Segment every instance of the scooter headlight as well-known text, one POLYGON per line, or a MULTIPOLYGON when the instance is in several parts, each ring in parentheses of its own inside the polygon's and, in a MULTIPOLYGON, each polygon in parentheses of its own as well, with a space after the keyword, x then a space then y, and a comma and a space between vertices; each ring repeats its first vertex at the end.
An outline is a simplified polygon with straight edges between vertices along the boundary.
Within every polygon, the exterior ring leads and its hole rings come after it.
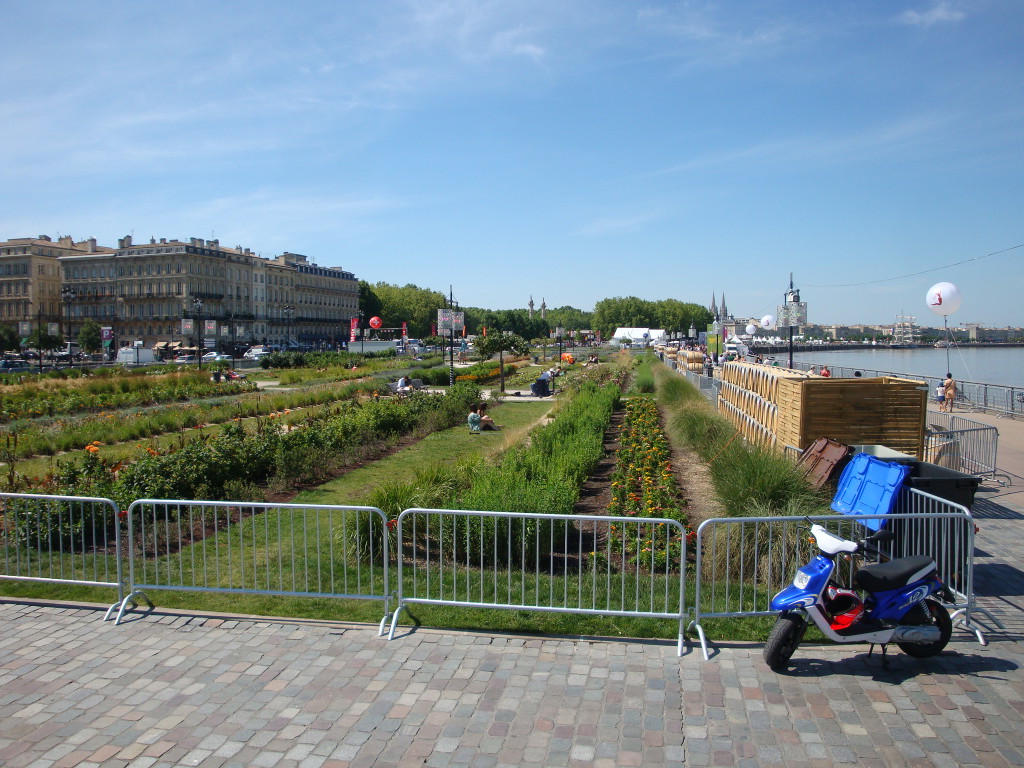
POLYGON ((810 575, 802 571, 798 571, 793 580, 793 585, 798 589, 802 589, 806 588, 810 581, 811 577, 810 575))

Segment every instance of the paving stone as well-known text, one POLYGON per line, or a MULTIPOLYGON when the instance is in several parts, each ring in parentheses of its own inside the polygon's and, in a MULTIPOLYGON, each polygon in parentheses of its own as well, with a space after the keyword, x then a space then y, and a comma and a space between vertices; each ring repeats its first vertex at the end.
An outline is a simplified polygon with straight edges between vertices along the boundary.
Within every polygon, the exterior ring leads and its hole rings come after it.
MULTIPOLYGON (((723 644, 706 663, 697 647, 678 659, 673 644, 515 637, 418 629, 391 642, 376 637, 376 626, 295 624, 262 620, 197 618, 157 611, 114 626, 91 608, 0 601, 0 762, 10 766, 177 765, 331 768, 384 765, 490 768, 506 766, 772 766, 1024 766, 1024 596, 1000 594, 998 584, 988 584, 979 601, 1010 628, 990 634, 987 648, 959 630, 947 650, 935 659, 915 660, 893 649, 887 666, 858 647, 801 645, 785 675, 766 669, 759 644, 723 644)), ((998 552, 1008 566, 1024 562, 1023 509, 1013 508, 1018 516, 985 520, 977 538, 980 551, 998 552)))

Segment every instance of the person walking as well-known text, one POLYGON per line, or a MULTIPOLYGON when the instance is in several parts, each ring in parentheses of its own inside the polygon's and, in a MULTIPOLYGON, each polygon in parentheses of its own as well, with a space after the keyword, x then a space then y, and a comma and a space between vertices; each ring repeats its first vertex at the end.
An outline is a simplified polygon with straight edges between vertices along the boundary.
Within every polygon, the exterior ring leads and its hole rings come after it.
POLYGON ((957 388, 955 380, 950 372, 947 372, 946 378, 943 382, 944 394, 944 406, 943 411, 952 413, 957 388))

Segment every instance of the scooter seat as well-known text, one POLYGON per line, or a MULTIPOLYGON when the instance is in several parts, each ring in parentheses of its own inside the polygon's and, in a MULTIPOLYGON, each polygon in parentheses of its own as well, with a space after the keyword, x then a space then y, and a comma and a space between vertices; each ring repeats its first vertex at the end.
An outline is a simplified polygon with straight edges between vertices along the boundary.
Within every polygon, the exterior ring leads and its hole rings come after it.
POLYGON ((896 559, 888 562, 868 565, 863 567, 857 571, 854 580, 855 586, 870 592, 877 592, 897 589, 924 578, 937 569, 934 560, 927 556, 916 556, 896 559))

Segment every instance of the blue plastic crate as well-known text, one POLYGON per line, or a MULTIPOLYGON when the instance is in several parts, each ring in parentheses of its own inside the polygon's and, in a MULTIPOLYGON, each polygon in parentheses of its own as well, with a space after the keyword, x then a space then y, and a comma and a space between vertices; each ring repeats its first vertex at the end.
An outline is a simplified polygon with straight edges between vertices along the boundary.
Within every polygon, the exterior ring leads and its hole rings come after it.
MULTIPOLYGON (((908 465, 882 461, 863 452, 854 455, 841 474, 836 493, 831 504, 831 509, 842 514, 863 515, 887 514, 891 511, 898 492, 910 470, 908 465)), ((866 528, 876 531, 884 525, 885 521, 880 519, 870 519, 862 521, 866 528)))

